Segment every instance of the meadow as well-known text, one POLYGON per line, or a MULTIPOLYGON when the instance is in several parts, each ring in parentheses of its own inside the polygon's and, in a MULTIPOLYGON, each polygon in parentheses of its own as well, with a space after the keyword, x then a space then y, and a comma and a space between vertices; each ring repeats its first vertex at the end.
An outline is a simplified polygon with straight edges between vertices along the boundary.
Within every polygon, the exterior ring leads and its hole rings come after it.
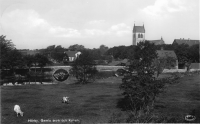
MULTIPOLYGON (((62 119, 65 120, 69 119, 74 120, 79 119, 82 124, 105 123, 110 121, 112 115, 117 113, 121 113, 121 116, 126 116, 127 112, 123 111, 119 108, 117 108, 117 101, 124 96, 121 95, 122 91, 118 88, 121 83, 121 77, 114 77, 106 79, 101 79, 97 80, 93 83, 89 83, 84 85, 78 84, 66 84, 65 82, 56 84, 48 85, 33 85, 11 86, 1 86, 1 124, 21 124, 36 123, 34 122, 30 122, 31 120, 35 120, 39 122, 46 120, 46 121, 52 121, 47 123, 60 124, 62 119), (24 113, 24 117, 17 117, 13 110, 15 104, 20 105, 22 110, 24 113), (67 96, 71 99, 69 104, 65 104, 61 101, 63 96, 67 96), (57 122, 53 122, 53 120, 57 120, 57 122)), ((158 113, 169 116, 180 116, 184 121, 184 117, 188 114, 195 114, 196 118, 195 122, 200 122, 200 75, 194 75, 192 76, 186 76, 180 79, 180 82, 175 84, 170 84, 166 86, 166 91, 160 95, 157 99, 155 108, 155 112, 158 113)))

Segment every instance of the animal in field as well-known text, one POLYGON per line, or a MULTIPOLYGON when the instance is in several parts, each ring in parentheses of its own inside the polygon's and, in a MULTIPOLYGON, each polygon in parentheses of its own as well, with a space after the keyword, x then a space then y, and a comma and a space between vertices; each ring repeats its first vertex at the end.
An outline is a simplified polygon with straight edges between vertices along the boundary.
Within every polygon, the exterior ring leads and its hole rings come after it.
POLYGON ((66 103, 69 104, 69 97, 63 97, 62 99, 62 103, 66 103))
POLYGON ((22 117, 24 112, 22 112, 20 106, 19 105, 15 105, 14 108, 14 112, 16 112, 18 118, 18 114, 20 114, 22 117))

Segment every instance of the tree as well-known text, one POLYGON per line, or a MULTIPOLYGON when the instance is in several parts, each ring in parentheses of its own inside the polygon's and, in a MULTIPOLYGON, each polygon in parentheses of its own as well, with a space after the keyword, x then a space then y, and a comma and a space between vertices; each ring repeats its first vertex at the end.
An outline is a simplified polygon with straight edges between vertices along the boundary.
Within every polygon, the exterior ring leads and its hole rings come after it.
POLYGON ((25 55, 23 61, 24 59, 25 64, 29 69, 30 72, 30 69, 34 63, 34 56, 32 55, 25 55))
POLYGON ((68 49, 72 51, 80 51, 85 49, 86 48, 82 45, 75 44, 70 46, 69 47, 68 49))
POLYGON ((10 69, 14 72, 16 68, 23 68, 24 67, 24 63, 22 55, 18 50, 14 49, 15 50, 12 50, 8 52, 6 57, 4 61, 4 67, 6 67, 6 69, 10 69))
POLYGON ((101 56, 102 55, 104 55, 104 54, 109 48, 107 46, 103 45, 102 44, 99 48, 101 56))
POLYGON ((65 50, 66 49, 61 46, 62 45, 54 46, 56 45, 52 45, 50 46, 49 46, 45 49, 43 50, 42 54, 48 56, 48 58, 55 60, 60 63, 64 61, 63 60, 66 55, 64 54, 65 50))
POLYGON ((72 65, 72 68, 70 69, 70 73, 75 76, 78 80, 78 82, 84 84, 88 82, 92 79, 94 79, 94 77, 97 71, 95 65, 95 63, 92 57, 91 56, 89 51, 85 50, 83 51, 82 51, 81 55, 78 57, 72 65))
POLYGON ((199 63, 200 62, 199 57, 199 51, 200 53, 199 48, 199 44, 194 44, 196 45, 193 45, 189 47, 189 51, 188 52, 191 59, 191 62, 195 63, 199 63))
POLYGON ((10 52, 15 49, 14 44, 10 41, 12 40, 6 40, 6 36, 1 35, 0 38, 0 61, 1 69, 4 68, 8 68, 8 63, 7 62, 9 61, 8 57, 10 56, 10 52))
POLYGON ((179 63, 183 63, 188 62, 191 58, 189 55, 189 51, 188 53, 189 49, 189 45, 185 44, 177 45, 179 44, 173 44, 175 52, 178 58, 179 63))
MULTIPOLYGON (((48 64, 52 64, 51 63, 46 56, 45 56, 41 54, 36 54, 34 57, 34 58, 36 61, 36 62, 41 69, 41 73, 42 72, 42 68, 48 64)), ((35 63, 35 65, 36 65, 36 64, 35 63)))
POLYGON ((14 73, 16 68, 22 68, 24 66, 24 62, 22 60, 22 54, 15 48, 13 42, 12 44, 11 40, 6 40, 6 36, 1 35, 0 38, 0 46, 1 48, 0 55, 1 53, 0 57, 0 61, 1 69, 12 69, 10 70, 14 73))
POLYGON ((164 57, 155 59, 153 63, 156 69, 157 77, 162 73, 164 69, 170 69, 176 65, 176 59, 172 57, 166 56, 168 57, 164 57))
POLYGON ((59 45, 57 46, 56 46, 54 50, 52 52, 51 56, 52 58, 60 63, 63 62, 63 58, 65 57, 65 52, 64 54, 65 50, 65 49, 61 47, 63 46, 59 45))
POLYGON ((161 82, 155 79, 153 76, 155 73, 156 69, 154 65, 152 64, 153 62, 157 57, 155 46, 155 45, 148 42, 140 42, 135 48, 135 52, 134 57, 131 61, 131 64, 128 69, 130 74, 126 76, 122 79, 123 83, 120 86, 120 90, 121 88, 124 92, 123 93, 124 97, 122 101, 118 101, 121 102, 121 107, 125 107, 135 113, 136 113, 141 110, 149 110, 149 108, 154 106, 155 97, 161 92, 164 86, 165 85, 161 82), (136 72, 136 74, 134 73, 132 72, 136 72))

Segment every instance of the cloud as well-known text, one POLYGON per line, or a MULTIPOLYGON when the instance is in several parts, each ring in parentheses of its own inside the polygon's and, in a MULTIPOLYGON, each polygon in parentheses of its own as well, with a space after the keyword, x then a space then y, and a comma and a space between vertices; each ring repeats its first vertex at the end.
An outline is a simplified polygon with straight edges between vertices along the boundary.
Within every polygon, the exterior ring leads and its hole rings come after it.
POLYGON ((58 26, 53 27, 49 28, 49 32, 55 36, 56 37, 80 37, 81 35, 81 34, 78 30, 70 28, 65 28, 58 26))
POLYGON ((143 12, 149 15, 156 16, 164 16, 169 13, 179 12, 181 11, 185 11, 189 9, 186 6, 186 4, 184 0, 156 0, 154 4, 154 5, 147 6, 146 8, 142 9, 142 13, 143 12))
MULTIPOLYGON (((131 34, 131 28, 127 25, 125 23, 121 23, 115 24, 113 25, 108 22, 104 20, 92 20, 87 22, 86 21, 84 26, 83 27, 78 29, 78 28, 63 26, 59 24, 53 23, 46 19, 42 16, 36 11, 31 9, 27 10, 23 9, 17 9, 4 13, 1 19, 1 25, 4 30, 4 34, 9 36, 14 42, 15 45, 19 48, 36 48, 47 47, 48 45, 55 44, 72 44, 76 42, 81 44, 82 42, 91 40, 92 39, 99 39, 97 40, 100 44, 100 40, 111 39, 115 39, 117 38, 118 40, 124 36, 131 34)), ((88 46, 92 44, 91 42, 88 42, 88 46)), ((98 43, 94 43, 93 45, 95 45, 98 43)))
POLYGON ((130 34, 131 32, 131 28, 125 24, 123 23, 122 23, 115 25, 111 26, 110 30, 118 36, 123 36, 127 34, 130 34))
POLYGON ((103 30, 104 29, 85 29, 84 32, 85 35, 83 35, 87 37, 100 36, 106 36, 110 35, 117 36, 123 36, 127 34, 130 34, 131 32, 130 27, 123 23, 118 23, 120 24, 113 25, 108 28, 103 30))
POLYGON ((2 24, 5 29, 20 33, 22 36, 20 37, 27 37, 27 35, 31 36, 32 35, 39 37, 42 37, 42 35, 46 37, 80 37, 80 33, 79 31, 75 29, 62 27, 60 26, 56 26, 52 24, 51 24, 46 20, 40 17, 38 13, 36 11, 32 10, 21 10, 17 9, 17 10, 12 11, 9 13, 4 14, 2 21, 2 24), (13 21, 14 20, 16 21, 13 21))
POLYGON ((86 37, 95 36, 101 36, 110 34, 111 33, 107 30, 91 29, 85 29, 84 32, 86 37))

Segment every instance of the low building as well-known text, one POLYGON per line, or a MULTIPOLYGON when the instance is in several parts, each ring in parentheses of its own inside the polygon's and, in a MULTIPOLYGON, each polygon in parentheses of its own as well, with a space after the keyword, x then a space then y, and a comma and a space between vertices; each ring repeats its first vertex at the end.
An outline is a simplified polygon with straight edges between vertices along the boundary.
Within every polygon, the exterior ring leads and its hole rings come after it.
POLYGON ((76 60, 77 58, 81 53, 80 51, 66 51, 63 53, 67 54, 69 62, 72 62, 76 60))
POLYGON ((160 58, 164 58, 171 57, 175 59, 176 60, 175 65, 176 66, 171 68, 179 69, 178 68, 178 59, 174 51, 172 50, 164 50, 162 47, 161 50, 156 50, 157 56, 158 54, 158 60, 160 58))
POLYGON ((195 40, 187 39, 181 38, 183 39, 179 38, 181 39, 174 39, 173 44, 177 43, 178 45, 185 44, 189 45, 190 46, 197 44, 199 44, 200 42, 200 40, 195 40))

